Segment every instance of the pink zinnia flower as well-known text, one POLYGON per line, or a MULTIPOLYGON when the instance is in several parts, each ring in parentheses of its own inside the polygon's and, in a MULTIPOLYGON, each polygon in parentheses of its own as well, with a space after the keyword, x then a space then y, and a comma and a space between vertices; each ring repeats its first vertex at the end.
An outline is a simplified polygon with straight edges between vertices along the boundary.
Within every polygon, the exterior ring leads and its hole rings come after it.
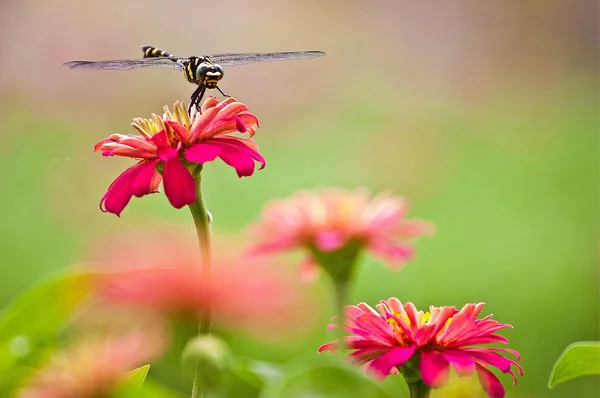
POLYGON ((135 330, 119 335, 105 336, 99 338, 83 340, 71 347, 52 356, 48 364, 36 372, 16 397, 20 398, 90 398, 110 395, 122 382, 126 381, 126 373, 146 364, 150 361, 157 358, 165 348, 166 340, 163 330, 155 329, 135 330))
MULTIPOLYGON (((365 366, 366 369, 382 377, 400 372, 406 367, 418 370, 424 383, 433 388, 440 387, 446 382, 450 365, 461 375, 469 375, 476 371, 482 386, 489 396, 495 398, 504 398, 504 389, 498 378, 487 368, 492 366, 512 375, 515 385, 516 376, 512 369, 513 365, 522 376, 522 369, 514 360, 503 357, 501 353, 510 353, 521 359, 517 351, 505 348, 485 347, 475 347, 483 344, 496 343, 508 343, 507 338, 494 334, 499 330, 513 327, 507 324, 501 324, 491 319, 492 315, 476 320, 484 305, 483 303, 465 305, 460 311, 453 307, 430 307, 429 312, 425 313, 416 309, 413 303, 402 304, 397 298, 391 298, 376 305, 378 312, 365 303, 346 307, 345 330, 353 335, 345 337, 345 345, 355 351, 349 355, 351 359, 365 366)), ((331 342, 320 347, 318 351, 335 350, 337 343, 331 342)))
POLYGON ((305 275, 313 273, 315 269, 314 251, 331 252, 338 250, 349 244, 359 244, 374 254, 381 257, 393 266, 399 267, 412 257, 414 252, 411 240, 416 237, 431 233, 433 228, 430 223, 418 220, 407 220, 408 205, 406 200, 384 192, 372 198, 369 192, 362 187, 352 191, 340 188, 320 190, 316 192, 300 191, 287 200, 277 200, 268 204, 263 212, 262 219, 254 228, 260 242, 254 252, 263 253, 289 250, 296 248, 306 248, 311 252, 302 269, 305 275))
POLYGON ((245 105, 230 97, 219 104, 217 99, 211 96, 203 103, 201 111, 190 118, 183 103, 175 102, 173 114, 166 108, 162 118, 156 115, 149 119, 135 118, 132 126, 142 135, 114 134, 96 144, 95 151, 100 152, 105 156, 121 156, 139 159, 138 163, 125 171, 111 184, 101 201, 101 210, 119 215, 133 196, 139 197, 152 193, 158 192, 158 187, 162 179, 166 196, 176 209, 194 203, 196 199, 196 184, 191 173, 197 166, 213 160, 218 157, 234 168, 240 177, 253 175, 256 160, 261 164, 261 170, 265 165, 265 159, 259 153, 255 141, 250 138, 240 138, 230 133, 245 133, 252 138, 258 125, 257 117, 249 113, 245 113, 248 109, 245 105))
POLYGON ((98 295, 112 303, 144 308, 161 312, 167 315, 183 316, 194 321, 209 313, 216 326, 251 332, 260 337, 273 330, 293 332, 302 332, 303 327, 311 323, 310 297, 306 297, 298 285, 293 285, 293 279, 269 267, 239 259, 228 259, 218 258, 214 261, 217 266, 208 273, 196 265, 181 264, 177 266, 140 266, 108 273, 98 288, 98 295), (293 313, 297 322, 291 324, 286 317, 281 316, 286 313, 293 313))

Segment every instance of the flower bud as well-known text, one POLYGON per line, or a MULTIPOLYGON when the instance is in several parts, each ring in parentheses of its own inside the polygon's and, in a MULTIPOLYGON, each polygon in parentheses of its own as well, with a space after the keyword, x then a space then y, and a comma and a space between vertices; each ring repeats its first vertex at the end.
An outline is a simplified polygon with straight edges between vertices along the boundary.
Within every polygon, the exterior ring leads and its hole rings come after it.
POLYGON ((186 373, 193 375, 196 369, 198 369, 197 375, 202 386, 207 389, 212 389, 219 385, 223 374, 230 365, 232 357, 229 348, 225 342, 215 336, 206 335, 196 337, 189 341, 184 350, 182 356, 182 365, 186 373))

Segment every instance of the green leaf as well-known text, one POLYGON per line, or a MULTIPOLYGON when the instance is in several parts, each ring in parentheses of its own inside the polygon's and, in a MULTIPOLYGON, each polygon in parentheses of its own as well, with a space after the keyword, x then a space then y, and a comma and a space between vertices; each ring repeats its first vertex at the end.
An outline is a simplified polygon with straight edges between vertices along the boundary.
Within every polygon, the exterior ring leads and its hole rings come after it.
POLYGON ((0 319, 0 341, 5 341, 19 335, 27 335, 32 338, 44 338, 55 335, 62 327, 75 307, 81 303, 89 294, 92 280, 95 275, 91 273, 70 273, 61 275, 34 287, 16 299, 4 310, 0 319))
POLYGON ((76 307, 89 296, 94 275, 90 273, 71 273, 60 275, 29 290, 15 300, 4 310, 0 319, 0 376, 0 396, 4 396, 9 391, 19 384, 26 377, 48 356, 56 344, 58 335, 76 307))
POLYGON ((148 364, 135 369, 131 371, 126 373, 126 379, 131 383, 136 385, 141 386, 143 385, 147 375, 150 368, 150 365, 148 364))
POLYGON ((254 362, 250 360, 236 358, 231 364, 224 375, 221 385, 215 395, 217 397, 257 398, 260 395, 265 383, 263 374, 258 374, 254 362))
POLYGON ((376 398, 387 398, 391 397, 381 384, 357 369, 352 368, 346 364, 329 360, 324 361, 311 361, 303 368, 285 376, 264 391, 260 398, 303 398, 307 397, 316 398, 361 398, 365 397, 376 398))
POLYGON ((236 358, 235 367, 238 369, 243 369, 249 372, 251 372, 258 377, 264 382, 271 381, 281 377, 283 375, 281 365, 269 362, 263 361, 247 358, 236 358))
POLYGON ((553 367, 548 384, 548 388, 552 389, 557 385, 578 377, 589 375, 600 374, 600 342, 578 342, 570 345, 565 349, 553 367))

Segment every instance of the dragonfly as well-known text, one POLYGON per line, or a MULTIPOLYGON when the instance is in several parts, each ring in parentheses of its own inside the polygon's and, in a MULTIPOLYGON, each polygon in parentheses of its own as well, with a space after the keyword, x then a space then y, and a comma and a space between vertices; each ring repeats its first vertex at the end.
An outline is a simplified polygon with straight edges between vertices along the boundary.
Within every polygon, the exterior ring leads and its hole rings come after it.
POLYGON ((133 70, 147 68, 168 68, 182 71, 186 80, 198 86, 192 94, 188 112, 195 106, 197 111, 200 111, 200 103, 207 89, 217 89, 222 95, 227 96, 217 85, 224 75, 223 66, 235 66, 260 62, 311 58, 325 56, 325 52, 319 51, 277 52, 269 53, 223 53, 210 55, 182 57, 176 56, 152 46, 142 46, 143 58, 123 60, 91 61, 70 61, 63 64, 71 69, 82 70, 133 70))

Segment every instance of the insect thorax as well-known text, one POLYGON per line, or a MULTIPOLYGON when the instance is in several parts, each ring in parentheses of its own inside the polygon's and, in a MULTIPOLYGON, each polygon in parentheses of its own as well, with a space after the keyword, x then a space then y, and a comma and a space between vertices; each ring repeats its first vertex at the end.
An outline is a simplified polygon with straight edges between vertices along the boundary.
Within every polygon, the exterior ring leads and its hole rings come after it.
POLYGON ((184 72, 185 77, 188 82, 200 85, 203 83, 197 79, 196 75, 196 71, 199 65, 202 64, 213 65, 208 59, 204 57, 199 57, 193 56, 190 57, 188 62, 185 63, 184 72))

